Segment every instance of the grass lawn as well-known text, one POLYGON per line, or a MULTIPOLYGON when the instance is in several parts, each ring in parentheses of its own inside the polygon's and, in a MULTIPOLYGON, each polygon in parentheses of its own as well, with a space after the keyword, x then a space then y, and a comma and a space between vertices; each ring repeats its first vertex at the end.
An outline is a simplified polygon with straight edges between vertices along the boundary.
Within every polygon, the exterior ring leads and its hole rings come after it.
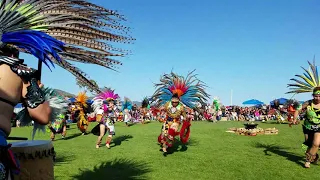
MULTIPOLYGON (((74 124, 67 132, 67 140, 60 139, 62 135, 57 135, 54 145, 57 155, 57 161, 55 165, 55 173, 56 179, 68 180, 69 179, 76 179, 81 180, 90 179, 94 180, 99 179, 122 179, 126 180, 135 179, 167 180, 182 179, 201 179, 205 180, 210 179, 237 179, 241 180, 258 179, 315 179, 319 178, 319 166, 313 165, 309 170, 302 167, 304 159, 304 153, 301 148, 303 137, 301 125, 289 128, 287 124, 269 124, 261 123, 259 126, 263 128, 271 127, 275 127, 279 129, 279 135, 259 135, 255 137, 241 136, 235 134, 224 132, 231 127, 243 127, 242 123, 238 122, 220 122, 216 123, 202 122, 193 122, 191 131, 190 142, 187 146, 187 148, 180 146, 176 148, 174 153, 164 157, 157 142, 157 137, 160 132, 161 124, 157 122, 153 122, 145 125, 138 124, 128 128, 122 123, 116 123, 116 135, 111 150, 103 146, 99 149, 94 148, 97 137, 91 134, 84 136, 80 136, 80 132, 74 124)), ((27 127, 13 129, 11 136, 26 136, 30 138, 31 132, 31 128, 27 127)), ((36 139, 49 139, 49 133, 37 135, 36 139)), ((91 123, 90 130, 96 124, 91 123)))

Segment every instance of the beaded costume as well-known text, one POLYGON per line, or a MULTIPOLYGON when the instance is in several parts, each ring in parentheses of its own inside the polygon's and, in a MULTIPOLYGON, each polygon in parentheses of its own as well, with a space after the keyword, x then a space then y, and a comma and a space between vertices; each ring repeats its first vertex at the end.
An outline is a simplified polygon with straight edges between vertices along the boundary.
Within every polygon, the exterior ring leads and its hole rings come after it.
POLYGON ((172 147, 174 140, 174 136, 180 135, 180 139, 183 143, 187 143, 190 135, 190 125, 191 127, 190 119, 186 115, 186 107, 192 108, 196 108, 197 103, 199 102, 203 104, 209 96, 204 90, 204 85, 191 72, 185 78, 176 74, 172 72, 171 74, 166 74, 160 79, 160 83, 156 85, 157 89, 151 99, 157 106, 164 106, 166 114, 166 118, 161 130, 161 133, 158 137, 158 142, 162 145, 164 153, 168 147, 172 147), (183 123, 181 129, 177 131, 182 121, 183 123), (173 104, 173 99, 179 100, 173 104))

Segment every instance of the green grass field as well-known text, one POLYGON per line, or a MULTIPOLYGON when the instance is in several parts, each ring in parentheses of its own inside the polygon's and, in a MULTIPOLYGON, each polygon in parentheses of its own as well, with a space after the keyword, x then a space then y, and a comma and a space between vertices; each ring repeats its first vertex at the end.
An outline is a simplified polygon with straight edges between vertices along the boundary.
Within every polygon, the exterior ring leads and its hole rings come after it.
MULTIPOLYGON (((161 124, 157 122, 153 122, 145 125, 138 124, 130 127, 125 127, 123 123, 116 123, 116 134, 111 150, 103 146, 99 149, 95 148, 97 136, 90 134, 85 136, 81 136, 79 131, 75 125, 71 126, 67 133, 67 139, 62 140, 61 135, 57 135, 54 145, 57 155, 57 161, 55 165, 55 178, 64 180, 73 179, 83 180, 88 179, 122 179, 126 180, 135 179, 149 179, 153 180, 174 179, 239 179, 243 180, 256 179, 317 179, 319 176, 319 168, 316 164, 309 169, 303 168, 304 154, 301 148, 301 144, 303 140, 301 125, 289 128, 287 124, 267 124, 263 123, 259 125, 261 128, 275 127, 279 129, 279 135, 259 135, 254 137, 242 136, 225 132, 229 127, 243 127, 242 123, 238 122, 220 122, 216 123, 204 122, 193 122, 191 132, 190 143, 185 147, 179 146, 174 148, 174 152, 166 157, 159 151, 160 147, 157 143, 157 137, 160 132, 161 124)), ((31 132, 31 127, 25 127, 21 128, 14 128, 11 135, 14 136, 26 136, 30 138, 31 132)), ((37 135, 36 139, 49 139, 49 133, 37 135)), ((96 124, 91 123, 90 130, 96 124)))

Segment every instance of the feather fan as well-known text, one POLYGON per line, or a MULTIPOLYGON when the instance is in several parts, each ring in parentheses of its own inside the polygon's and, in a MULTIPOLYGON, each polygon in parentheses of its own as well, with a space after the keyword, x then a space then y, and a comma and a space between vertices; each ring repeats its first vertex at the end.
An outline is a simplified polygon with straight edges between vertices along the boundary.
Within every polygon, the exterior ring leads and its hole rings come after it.
POLYGON ((73 61, 99 65, 114 70, 122 63, 110 57, 122 57, 131 53, 125 50, 113 47, 110 43, 132 43, 135 39, 130 36, 130 28, 120 25, 126 19, 115 11, 110 10, 84 0, 0 0, 0 47, 7 46, 13 46, 20 51, 32 54, 50 68, 53 64, 57 64, 88 84, 88 86, 94 86, 95 90, 99 91, 98 87, 94 85, 85 77, 83 72, 76 68, 67 61, 73 61))
POLYGON ((302 67, 302 69, 306 72, 302 74, 304 75, 295 75, 295 76, 300 78, 300 80, 299 80, 295 78, 289 79, 291 80, 295 82, 296 83, 288 84, 290 91, 286 93, 294 93, 296 94, 301 93, 312 92, 315 87, 319 87, 320 85, 320 79, 318 73, 317 67, 315 64, 315 60, 314 60, 312 65, 308 60, 309 68, 308 70, 302 67))

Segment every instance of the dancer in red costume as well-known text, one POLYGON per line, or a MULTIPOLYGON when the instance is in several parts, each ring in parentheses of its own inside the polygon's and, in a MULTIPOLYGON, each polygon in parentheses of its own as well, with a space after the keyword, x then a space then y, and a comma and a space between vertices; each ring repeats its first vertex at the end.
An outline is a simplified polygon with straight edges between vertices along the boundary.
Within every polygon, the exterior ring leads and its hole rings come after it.
POLYGON ((174 142, 175 136, 180 135, 180 139, 183 144, 187 143, 190 135, 190 125, 191 127, 190 117, 186 115, 186 108, 196 108, 197 103, 205 104, 205 102, 209 96, 204 90, 204 86, 192 73, 192 72, 187 75, 187 77, 180 76, 172 72, 171 74, 166 74, 160 79, 160 83, 156 84, 157 90, 151 98, 153 102, 159 106, 163 105, 166 112, 166 118, 163 124, 162 128, 161 133, 158 138, 158 142, 162 145, 162 149, 165 154, 167 153, 167 148, 172 147, 174 142), (182 126, 179 132, 178 130, 180 125, 182 121, 182 126))
POLYGON ((297 100, 290 99, 286 104, 287 112, 287 117, 288 115, 287 119, 289 123, 289 125, 291 128, 294 123, 294 115, 297 109, 299 109, 301 105, 300 104, 297 100))

